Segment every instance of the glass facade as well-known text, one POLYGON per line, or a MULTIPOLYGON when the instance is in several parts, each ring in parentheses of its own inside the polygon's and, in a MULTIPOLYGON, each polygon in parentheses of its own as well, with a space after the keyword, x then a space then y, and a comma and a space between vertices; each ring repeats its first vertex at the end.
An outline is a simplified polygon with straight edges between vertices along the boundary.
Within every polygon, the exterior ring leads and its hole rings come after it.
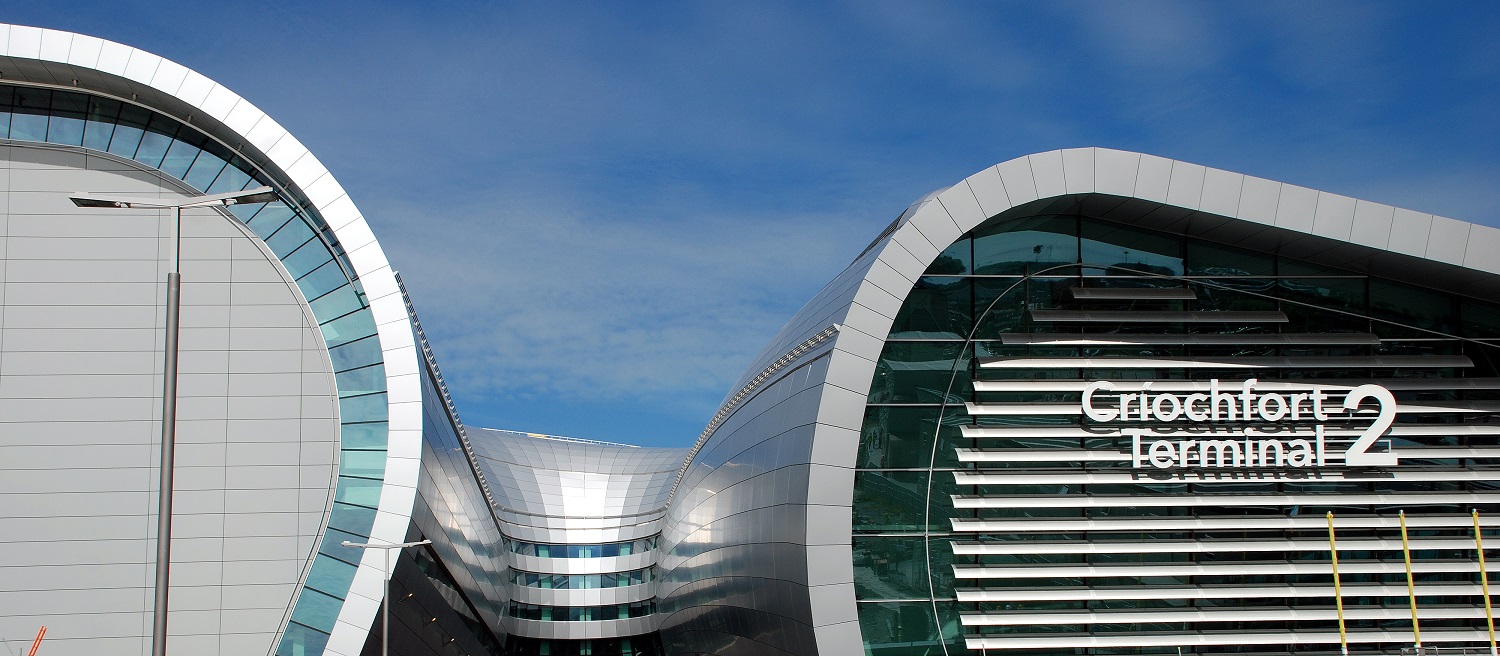
POLYGON ((506 539, 506 547, 510 552, 521 555, 548 558, 599 558, 625 556, 647 552, 656 549, 659 536, 651 537, 628 541, 600 544, 553 544, 535 543, 506 539))
MULTIPOLYGON (((1491 475, 1500 418, 1499 305, 1402 283, 1398 271, 1376 276, 1087 216, 1079 207, 1041 215, 1012 212, 990 219, 946 248, 911 290, 894 321, 870 387, 858 453, 853 512, 853 557, 860 623, 869 654, 967 654, 994 648, 1047 654, 1309 651, 1294 642, 1234 637, 1270 633, 1322 636, 1312 651, 1338 651, 1326 513, 1334 512, 1350 634, 1392 632, 1409 645, 1410 625, 1398 511, 1414 522, 1412 554, 1424 633, 1484 629, 1470 509, 1486 516, 1500 509, 1491 475), (1311 402, 1289 393, 1321 386, 1346 391, 1365 382, 1387 387, 1399 404, 1390 436, 1371 451, 1400 451, 1400 467, 1303 469, 1278 453, 1312 430, 1311 402), (1129 436, 1144 429, 1149 443, 1176 401, 1217 379, 1237 393, 1247 378, 1286 394, 1245 412, 1257 429, 1286 439, 1273 447, 1237 442, 1196 450, 1158 470, 1129 436), (1109 408, 1126 396, 1153 407, 1145 422, 1130 410, 1108 425, 1080 411, 1088 381, 1113 381, 1109 408)), ((1329 422, 1327 451, 1342 450, 1361 434, 1363 417, 1329 422)))
POLYGON ((520 586, 547 589, 583 589, 625 587, 649 582, 655 579, 655 568, 643 568, 626 572, 617 572, 598 574, 556 574, 529 572, 518 570, 512 570, 510 579, 513 584, 520 586))
POLYGON ((658 656, 663 653, 658 634, 650 634, 630 637, 574 640, 561 640, 512 637, 507 645, 506 654, 513 656, 658 656))
MULTIPOLYGON (((335 500, 327 531, 294 611, 278 654, 318 653, 325 643, 351 584, 361 553, 339 545, 344 539, 364 543, 373 524, 384 474, 387 439, 387 408, 383 357, 365 296, 332 232, 310 205, 294 194, 271 203, 231 206, 227 209, 270 247, 307 299, 320 326, 334 366, 339 398, 341 451, 335 500)), ((18 85, 0 85, 0 138, 82 148, 123 158, 166 174, 203 193, 215 194, 271 184, 271 178, 222 144, 197 129, 165 115, 126 101, 73 91, 18 85)))
POLYGON ((622 604, 580 607, 576 606, 555 606, 518 603, 511 603, 508 616, 520 619, 542 621, 603 621, 646 617, 655 613, 655 601, 641 601, 622 604))

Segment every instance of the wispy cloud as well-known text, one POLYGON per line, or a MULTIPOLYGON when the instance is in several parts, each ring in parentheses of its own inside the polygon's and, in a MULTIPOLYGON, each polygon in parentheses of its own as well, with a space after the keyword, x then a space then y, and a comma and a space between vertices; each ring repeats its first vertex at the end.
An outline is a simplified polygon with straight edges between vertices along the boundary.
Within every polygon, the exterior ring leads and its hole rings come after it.
POLYGON ((406 279, 467 419, 494 425, 603 438, 682 443, 697 432, 749 359, 791 314, 911 200, 1003 159, 1060 147, 1099 145, 1145 151, 1474 221, 1500 225, 1496 179, 1499 10, 1489 4, 1163 2, 1122 3, 795 3, 289 3, 248 5, 63 3, 8 7, 9 20, 93 33, 158 52, 219 79, 269 111, 317 153, 352 194, 406 279), (230 34, 201 24, 236 26, 230 34))

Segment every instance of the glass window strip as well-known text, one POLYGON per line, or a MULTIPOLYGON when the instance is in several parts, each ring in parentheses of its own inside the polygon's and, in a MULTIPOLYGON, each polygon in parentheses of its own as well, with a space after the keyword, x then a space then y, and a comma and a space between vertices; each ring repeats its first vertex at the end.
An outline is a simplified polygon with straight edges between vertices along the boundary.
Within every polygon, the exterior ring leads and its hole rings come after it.
POLYGON ((659 534, 650 537, 627 541, 598 544, 567 544, 535 543, 509 539, 505 540, 506 548, 513 553, 529 556, 549 558, 589 558, 616 557, 642 553, 657 549, 659 534))

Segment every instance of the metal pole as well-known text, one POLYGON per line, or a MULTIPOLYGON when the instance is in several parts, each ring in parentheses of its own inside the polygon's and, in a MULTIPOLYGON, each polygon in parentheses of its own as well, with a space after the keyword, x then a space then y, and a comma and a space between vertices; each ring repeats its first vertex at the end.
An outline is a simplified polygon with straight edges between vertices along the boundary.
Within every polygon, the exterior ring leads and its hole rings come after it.
POLYGON ((385 557, 385 588, 382 603, 382 656, 389 656, 389 614, 391 579, 391 548, 384 548, 383 552, 385 557))
POLYGON ((1488 583, 1488 579, 1478 512, 1476 508, 1471 512, 1474 528, 1474 533, 1483 594, 1490 646, 1491 656, 1497 656, 1497 646, 1492 605, 1488 583))
POLYGON ((1348 656, 1349 653, 1343 603, 1342 598, 1334 524, 1334 513, 1330 511, 1326 514, 1330 548, 1337 615, 1341 646, 1341 652, 1344 656, 1348 656))
POLYGON ((1408 591, 1414 638, 1414 646, 1418 654, 1421 654, 1422 644, 1418 615, 1411 556, 1404 510, 1398 513, 1400 525, 1408 591))
POLYGON ((163 381, 158 523, 153 619, 152 656, 166 656, 169 583, 176 411, 178 372, 178 350, 181 278, 179 272, 181 207, 173 207, 173 216, 170 227, 171 253, 167 284, 163 381))

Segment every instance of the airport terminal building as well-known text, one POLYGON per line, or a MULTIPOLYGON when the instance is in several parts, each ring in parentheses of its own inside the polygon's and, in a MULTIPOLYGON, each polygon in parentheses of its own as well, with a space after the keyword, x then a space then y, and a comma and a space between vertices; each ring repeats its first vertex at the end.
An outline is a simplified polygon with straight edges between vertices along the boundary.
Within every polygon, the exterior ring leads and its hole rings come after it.
POLYGON ((43 655, 150 653, 154 594, 166 277, 173 243, 169 211, 74 206, 77 192, 169 201, 270 186, 276 200, 184 210, 180 243, 182 290, 168 653, 296 656, 373 654, 565 656, 763 654, 903 656, 1181 654, 1392 654, 1421 645, 1489 653, 1495 637, 1481 536, 1500 544, 1500 230, 1150 155, 1089 147, 1028 155, 983 170, 906 208, 760 352, 688 449, 650 449, 463 425, 411 303, 359 208, 315 156, 250 102, 186 67, 128 46, 67 32, 0 24, 0 640, 13 653, 47 625, 43 655), (341 544, 420 542, 386 568, 382 553, 341 544), (381 603, 390 607, 389 646, 380 625, 381 603))

